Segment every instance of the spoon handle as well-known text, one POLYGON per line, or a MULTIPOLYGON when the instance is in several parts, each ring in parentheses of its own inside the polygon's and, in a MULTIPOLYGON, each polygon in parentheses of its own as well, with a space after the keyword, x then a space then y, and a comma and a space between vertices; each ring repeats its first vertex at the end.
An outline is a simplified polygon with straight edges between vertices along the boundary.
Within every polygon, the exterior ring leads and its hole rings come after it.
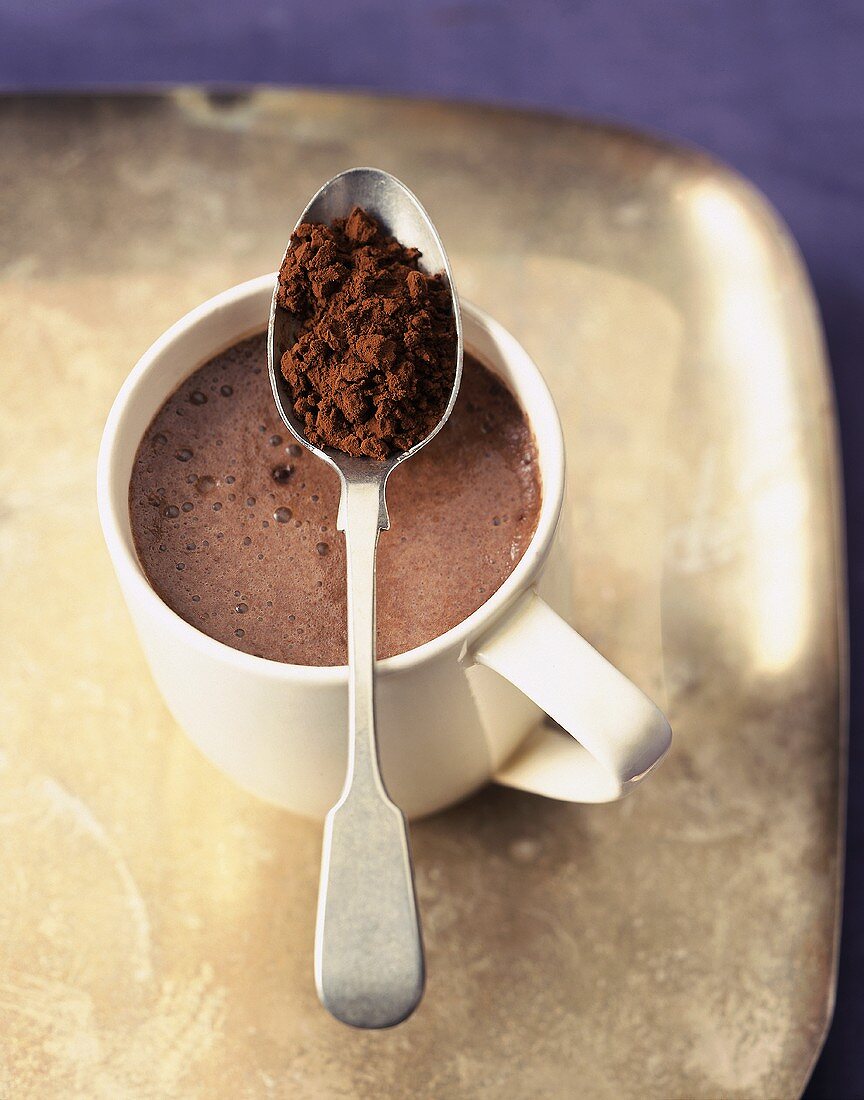
POLYGON ((322 1004, 339 1020, 360 1028, 382 1028, 398 1024, 412 1012, 421 998, 426 975, 406 819, 388 796, 380 774, 375 726, 374 674, 375 652, 375 561, 379 531, 387 526, 383 479, 352 481, 345 479, 341 515, 346 536, 348 575, 349 731, 348 769, 341 797, 326 816, 315 944, 315 977, 322 1004))

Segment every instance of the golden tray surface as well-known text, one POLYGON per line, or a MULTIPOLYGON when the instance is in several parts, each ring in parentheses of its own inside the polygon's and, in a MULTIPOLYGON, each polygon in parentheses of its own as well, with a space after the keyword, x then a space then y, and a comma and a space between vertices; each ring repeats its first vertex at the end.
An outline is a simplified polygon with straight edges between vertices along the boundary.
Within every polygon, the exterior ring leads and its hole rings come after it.
POLYGON ((288 91, 221 97, 186 88, 160 96, 7 98, 0 102, 0 155, 7 208, 0 259, 0 349, 6 378, 0 418, 0 551, 5 591, 0 799, 0 1097, 362 1097, 780 1097, 800 1094, 823 1035, 833 999, 845 758, 845 631, 839 475, 832 399, 813 296, 796 250, 779 220, 748 184, 704 155, 611 127, 513 111, 288 91), (569 484, 564 533, 572 550, 573 625, 666 707, 677 736, 670 757, 642 790, 614 806, 567 806, 495 787, 412 830, 431 979, 418 1014, 395 1032, 363 1035, 336 1024, 318 1006, 310 974, 320 829, 245 796, 201 758, 172 722, 149 678, 101 543, 94 502, 94 463, 103 421, 122 379, 148 344, 183 312, 225 287, 273 268, 295 213, 325 177, 362 162, 392 170, 422 196, 449 247, 460 292, 497 316, 525 345, 550 381, 567 433, 569 484))

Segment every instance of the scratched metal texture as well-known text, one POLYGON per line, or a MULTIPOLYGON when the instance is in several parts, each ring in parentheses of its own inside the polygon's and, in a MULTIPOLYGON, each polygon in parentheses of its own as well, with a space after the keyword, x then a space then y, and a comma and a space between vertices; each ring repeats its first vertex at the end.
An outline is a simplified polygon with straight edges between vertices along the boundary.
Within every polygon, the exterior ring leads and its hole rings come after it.
POLYGON ((0 708, 0 1096, 129 1098, 376 1097, 782 1097, 799 1095, 823 1035, 833 998, 845 738, 845 624, 835 424, 821 336, 808 279, 783 225, 748 183, 701 154, 610 127, 519 112, 267 89, 232 99, 183 89, 159 96, 7 98, 0 103, 0 158, 6 213, 0 227, 0 565, 4 591, 0 708), (143 349, 184 311, 228 285, 272 269, 297 211, 325 177, 355 163, 374 163, 401 175, 423 198, 447 242, 460 291, 500 318, 534 355, 558 401, 567 434, 569 485, 565 523, 575 626, 667 707, 677 737, 670 757, 646 786, 620 805, 576 807, 493 788, 412 830, 431 977, 423 1006, 407 1024, 387 1034, 361 1034, 339 1027, 318 1007, 310 971, 320 829, 253 800, 216 772, 185 740, 154 691, 101 544, 94 504, 94 462, 103 421, 120 382, 143 349))

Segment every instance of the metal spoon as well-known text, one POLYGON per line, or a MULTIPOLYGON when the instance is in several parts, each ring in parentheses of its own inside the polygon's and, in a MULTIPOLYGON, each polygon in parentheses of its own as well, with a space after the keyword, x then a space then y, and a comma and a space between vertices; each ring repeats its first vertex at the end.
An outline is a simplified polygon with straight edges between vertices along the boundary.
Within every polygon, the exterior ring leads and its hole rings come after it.
POLYGON ((311 445, 293 411, 291 390, 281 371, 281 356, 293 343, 293 318, 272 299, 268 335, 269 374, 277 407, 289 431, 304 446, 339 472, 341 496, 337 526, 346 535, 348 587, 349 730, 347 775, 340 798, 326 816, 315 944, 315 978, 322 1004, 340 1021, 363 1029, 395 1026, 411 1014, 423 994, 425 968, 406 819, 389 797, 380 774, 375 723, 375 573, 378 532, 390 528, 384 493, 389 474, 435 436, 450 415, 461 379, 463 347, 460 314, 448 260, 434 225, 410 189, 388 173, 370 168, 354 168, 332 178, 312 198, 297 223, 329 223, 361 205, 404 245, 421 249, 420 265, 428 273, 443 272, 451 293, 457 336, 456 367, 453 389, 442 418, 426 438, 407 451, 383 461, 354 457, 332 448, 311 445))

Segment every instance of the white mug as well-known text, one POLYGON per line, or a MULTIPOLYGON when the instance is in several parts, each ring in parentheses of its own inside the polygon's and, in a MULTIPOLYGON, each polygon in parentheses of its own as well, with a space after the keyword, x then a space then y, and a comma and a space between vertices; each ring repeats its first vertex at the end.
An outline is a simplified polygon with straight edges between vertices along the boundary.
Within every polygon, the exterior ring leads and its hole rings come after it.
MULTIPOLYGON (((508 383, 528 417, 536 439, 542 483, 542 503, 535 535, 509 578, 479 609, 440 637, 376 664, 377 714, 382 774, 392 798, 412 818, 452 805, 492 779, 522 789, 572 802, 613 801, 642 779, 664 755, 672 739, 669 724, 654 704, 559 617, 537 592, 554 600, 551 571, 544 571, 555 537, 564 493, 564 453, 561 426, 550 394, 535 364, 511 335, 479 310, 463 302, 464 344, 508 383), (545 711, 571 736, 540 724, 545 711)), ((153 344, 126 379, 112 407, 103 436, 98 463, 98 503, 105 539, 130 613, 157 684, 177 721, 212 762, 252 793, 302 815, 322 819, 342 789, 347 761, 347 668, 289 665, 240 652, 201 633, 166 606, 150 585, 135 554, 128 509, 129 482, 137 446, 163 401, 202 363, 240 339, 265 328, 275 276, 263 276, 219 294, 182 318, 153 344)))

